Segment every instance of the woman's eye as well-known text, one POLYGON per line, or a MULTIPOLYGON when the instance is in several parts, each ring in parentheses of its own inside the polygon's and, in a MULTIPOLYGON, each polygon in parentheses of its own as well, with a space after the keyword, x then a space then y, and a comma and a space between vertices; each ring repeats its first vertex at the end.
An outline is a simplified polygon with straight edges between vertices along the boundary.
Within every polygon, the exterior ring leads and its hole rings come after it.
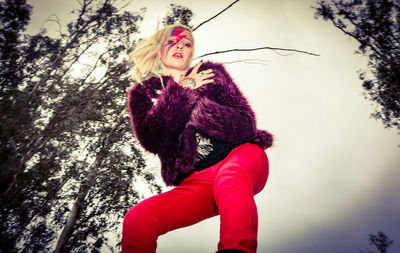
POLYGON ((185 43, 185 47, 186 47, 190 48, 191 46, 191 44, 189 43, 185 43))
POLYGON ((173 40, 168 40, 167 43, 169 45, 175 43, 175 41, 173 40))

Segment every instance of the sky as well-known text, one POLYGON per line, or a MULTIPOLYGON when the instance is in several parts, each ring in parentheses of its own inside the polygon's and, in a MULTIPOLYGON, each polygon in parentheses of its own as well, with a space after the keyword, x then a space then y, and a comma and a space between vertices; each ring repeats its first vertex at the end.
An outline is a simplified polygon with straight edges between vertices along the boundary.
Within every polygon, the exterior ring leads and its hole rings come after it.
MULTIPOLYGON (((234 48, 252 48, 264 46, 297 49, 315 53, 320 55, 278 53, 266 50, 262 51, 213 55, 204 59, 225 63, 226 68, 249 101, 257 117, 258 128, 267 130, 275 135, 275 145, 266 151, 270 162, 270 173, 266 188, 255 197, 258 208, 259 218, 258 252, 265 253, 356 252, 369 249, 368 234, 382 231, 394 241, 388 252, 400 252, 400 140, 395 130, 384 129, 382 123, 371 118, 370 114, 374 112, 374 105, 364 97, 358 70, 366 68, 367 58, 353 53, 359 44, 344 35, 330 23, 314 17, 315 0, 242 0, 218 17, 195 31, 196 55, 234 48), (258 59, 258 64, 231 62, 245 59, 258 59)), ((173 231, 159 238, 157 252, 163 253, 182 252, 216 252, 219 235, 219 217, 215 217, 190 227, 173 231)), ((198 25, 229 5, 233 1, 187 1, 133 0, 129 10, 138 11, 143 7, 148 7, 142 24, 140 37, 150 36, 156 29, 158 21, 166 14, 169 3, 181 4, 191 9, 195 13, 191 25, 198 25)), ((34 7, 31 28, 34 32, 50 14, 57 14, 64 23, 72 16, 68 13, 78 2, 55 0, 29 0, 34 7)), ((156 158, 150 157, 148 163, 159 178, 159 164, 156 158)))

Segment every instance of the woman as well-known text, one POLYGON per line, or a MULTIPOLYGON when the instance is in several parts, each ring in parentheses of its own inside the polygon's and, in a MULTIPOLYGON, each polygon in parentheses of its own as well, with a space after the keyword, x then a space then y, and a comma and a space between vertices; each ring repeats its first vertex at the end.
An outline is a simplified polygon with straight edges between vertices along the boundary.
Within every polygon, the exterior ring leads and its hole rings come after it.
POLYGON ((262 130, 257 130, 254 114, 244 97, 221 64, 209 62, 201 63, 190 69, 193 53, 194 40, 190 28, 180 25, 172 25, 159 30, 150 38, 141 42, 132 53, 134 64, 134 76, 137 82, 128 92, 128 107, 134 132, 141 145, 148 151, 158 155, 161 161, 162 176, 166 184, 177 186, 171 190, 149 198, 137 204, 126 214, 123 225, 122 252, 155 252, 158 236, 175 229, 191 225, 219 214, 221 218, 219 252, 256 252, 257 244, 257 211, 253 196, 263 189, 268 176, 268 160, 264 150, 272 145, 272 135, 262 130))

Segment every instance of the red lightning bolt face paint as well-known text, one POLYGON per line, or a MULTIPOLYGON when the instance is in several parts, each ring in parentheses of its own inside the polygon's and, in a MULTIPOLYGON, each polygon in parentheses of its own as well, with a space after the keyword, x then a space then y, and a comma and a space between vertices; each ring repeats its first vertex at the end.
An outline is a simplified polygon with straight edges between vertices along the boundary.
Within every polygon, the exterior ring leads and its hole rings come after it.
POLYGON ((186 38, 186 35, 179 35, 186 30, 178 27, 176 27, 171 30, 170 37, 176 37, 175 41, 173 42, 172 43, 172 39, 167 41, 167 44, 164 46, 167 47, 166 54, 167 55, 169 51, 173 46, 177 44, 184 38, 186 38))
POLYGON ((175 71, 183 71, 189 68, 192 60, 193 52, 192 43, 193 45, 193 38, 190 30, 178 27, 175 27, 168 31, 164 40, 160 51, 159 56, 164 68, 164 73, 168 74, 175 71))
POLYGON ((177 27, 176 27, 172 29, 170 35, 171 36, 179 36, 179 34, 181 34, 185 29, 177 27))

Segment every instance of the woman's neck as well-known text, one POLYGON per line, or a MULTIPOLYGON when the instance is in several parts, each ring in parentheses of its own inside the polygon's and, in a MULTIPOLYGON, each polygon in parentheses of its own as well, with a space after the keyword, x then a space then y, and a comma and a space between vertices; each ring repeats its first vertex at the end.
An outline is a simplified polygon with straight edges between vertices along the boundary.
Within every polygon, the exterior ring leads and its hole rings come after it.
POLYGON ((164 71, 164 75, 171 76, 173 77, 175 82, 179 83, 180 80, 182 75, 184 75, 186 72, 186 70, 183 71, 175 69, 165 69, 164 71))

